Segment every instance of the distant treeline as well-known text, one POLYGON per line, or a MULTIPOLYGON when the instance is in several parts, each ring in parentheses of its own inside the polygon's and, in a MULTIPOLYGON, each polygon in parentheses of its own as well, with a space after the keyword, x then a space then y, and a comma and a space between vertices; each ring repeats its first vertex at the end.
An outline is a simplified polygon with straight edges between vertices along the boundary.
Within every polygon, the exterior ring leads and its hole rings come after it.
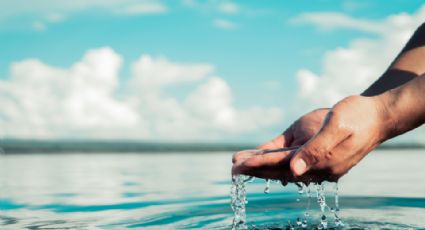
POLYGON ((90 153, 96 153, 135 152, 141 153, 162 152, 202 152, 239 151, 245 149, 252 149, 256 146, 252 144, 222 143, 172 143, 150 142, 122 141, 98 141, 76 140, 26 140, 4 139, 0 141, 1 153, 9 154, 20 153, 55 153, 74 152, 79 153, 83 152, 90 153))
MULTIPOLYGON (((231 151, 238 151, 246 149, 254 149, 257 144, 219 143, 172 143, 150 142, 122 141, 98 141, 76 140, 26 140, 4 139, 0 141, 0 153, 6 154, 29 153, 82 153, 115 153, 119 152, 128 153, 144 153, 161 152, 165 153, 176 152, 182 153, 187 152, 208 152, 231 151)), ((377 148, 380 149, 420 149, 425 148, 425 145, 416 143, 402 143, 398 144, 385 144, 377 148)))

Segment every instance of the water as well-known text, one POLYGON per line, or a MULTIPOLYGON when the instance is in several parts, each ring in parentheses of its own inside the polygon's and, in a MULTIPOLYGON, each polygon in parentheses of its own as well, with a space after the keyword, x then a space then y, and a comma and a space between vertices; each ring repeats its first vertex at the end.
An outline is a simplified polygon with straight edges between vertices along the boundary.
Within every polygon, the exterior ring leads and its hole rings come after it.
MULTIPOLYGON (((232 175, 231 198, 231 206, 234 213, 232 228, 232 230, 244 230, 249 229, 246 217, 246 204, 248 203, 246 195, 246 184, 253 182, 252 177, 241 175, 232 175)), ((328 220, 326 211, 331 211, 334 221, 332 228, 340 228, 344 227, 344 224, 338 215, 339 209, 338 183, 334 183, 334 191, 335 207, 329 207, 326 201, 326 186, 329 182, 324 182, 320 184, 311 184, 316 187, 317 198, 317 202, 319 206, 321 215, 319 224, 311 223, 310 224, 313 228, 322 229, 326 229, 329 227, 328 220)), ((309 217, 311 198, 311 187, 300 183, 294 183, 298 188, 298 194, 301 196, 296 198, 296 202, 300 202, 302 195, 305 194, 304 190, 307 190, 307 206, 302 219, 297 216, 296 223, 296 227, 307 229, 309 225, 307 218, 309 217)), ((268 194, 270 190, 270 179, 266 179, 264 193, 268 194)), ((293 228, 293 226, 289 220, 287 227, 286 225, 284 228, 289 229, 293 228)))
MULTIPOLYGON (((231 157, 232 153, 177 154, 70 154, 0 155, 0 230, 31 229, 232 229, 233 214, 229 200, 231 157)), ((372 153, 339 182, 339 215, 345 225, 344 229, 416 229, 425 228, 425 166, 425 155, 421 149, 414 151, 379 151, 372 153)), ((290 222, 297 230, 297 217, 303 221, 307 206, 309 193, 305 188, 302 196, 298 192, 298 186, 290 185, 285 188, 279 184, 270 183, 270 194, 264 194, 265 181, 257 178, 253 183, 247 184, 246 189, 249 202, 246 206, 247 225, 261 230, 268 226, 283 228, 290 222)), ((321 213, 317 200, 315 188, 311 187, 311 202, 307 225, 320 222, 321 213)), ((335 208, 334 189, 330 186, 326 199, 327 205, 335 208)), ((326 214, 329 225, 333 223, 332 213, 328 210, 326 214)))
POLYGON ((270 179, 267 179, 266 181, 265 190, 264 188, 264 193, 267 194, 270 192, 270 179))
POLYGON ((245 184, 247 181, 247 177, 242 175, 238 175, 236 176, 232 176, 231 199, 231 206, 234 213, 234 218, 232 224, 232 229, 235 230, 242 230, 247 229, 246 220, 246 203, 247 205, 246 192, 245 184))

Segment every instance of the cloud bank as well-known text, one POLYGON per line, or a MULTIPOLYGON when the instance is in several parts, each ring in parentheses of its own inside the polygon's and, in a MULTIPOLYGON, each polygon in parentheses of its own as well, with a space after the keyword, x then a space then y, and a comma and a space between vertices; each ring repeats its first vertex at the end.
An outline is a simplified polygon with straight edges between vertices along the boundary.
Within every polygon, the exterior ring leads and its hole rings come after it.
POLYGON ((176 63, 164 58, 158 58, 147 55, 143 55, 132 64, 132 73, 129 81, 123 81, 119 76, 123 62, 122 57, 109 47, 88 50, 82 58, 68 68, 60 68, 51 66, 36 59, 29 59, 13 63, 10 68, 10 76, 5 80, 0 81, 0 124, 2 137, 17 138, 89 138, 97 139, 108 138, 176 141, 181 140, 223 140, 228 137, 249 133, 281 122, 283 111, 277 108, 268 108, 254 107, 242 109, 234 106, 231 89, 224 79, 214 75, 214 66, 210 64, 186 64, 176 63), (175 97, 169 90, 183 84, 193 85, 193 89, 181 98, 175 97))
POLYGON ((60 22, 71 16, 73 14, 91 10, 101 11, 110 13, 114 15, 125 15, 129 16, 142 15, 163 14, 168 12, 168 6, 159 0, 92 0, 88 1, 84 0, 64 1, 45 0, 35 1, 13 0, 4 0, 0 9, 0 23, 13 21, 22 22, 32 21, 30 24, 33 29, 37 31, 43 31, 48 29, 49 25, 60 22))
POLYGON ((1 2, 3 7, 0 10, 0 19, 24 15, 43 16, 55 14, 68 14, 86 10, 89 9, 96 9, 114 12, 124 9, 126 10, 134 7, 134 10, 130 10, 130 14, 138 13, 142 14, 151 13, 160 13, 167 9, 166 5, 159 0, 94 0, 88 1, 82 0, 66 1, 44 0, 34 2, 30 2, 23 0, 5 0, 1 2))
POLYGON ((339 100, 349 95, 359 94, 363 91, 381 75, 400 51, 414 31, 425 19, 425 7, 423 7, 413 14, 402 13, 389 16, 382 20, 370 20, 358 19, 339 13, 327 12, 309 13, 305 13, 292 20, 292 23, 301 24, 311 24, 322 30, 347 29, 357 30, 373 34, 374 38, 361 38, 353 39, 347 47, 339 47, 333 50, 328 51, 323 58, 321 72, 317 73, 307 69, 300 69, 296 75, 299 85, 299 95, 303 103, 308 104, 310 108, 316 107, 329 107, 339 100))

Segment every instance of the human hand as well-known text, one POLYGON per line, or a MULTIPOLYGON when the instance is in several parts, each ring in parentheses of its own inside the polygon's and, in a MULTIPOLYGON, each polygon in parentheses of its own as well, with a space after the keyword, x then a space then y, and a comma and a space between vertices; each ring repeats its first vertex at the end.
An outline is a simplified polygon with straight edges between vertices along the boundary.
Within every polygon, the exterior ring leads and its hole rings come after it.
MULTIPOLYGON (((387 123, 385 115, 385 108, 381 102, 375 97, 351 96, 336 104, 328 114, 320 131, 297 151, 281 152, 276 153, 260 154, 251 151, 247 153, 243 152, 235 155, 234 160, 233 173, 240 173, 265 178, 278 179, 285 183, 295 181, 309 182, 336 181, 356 164, 368 153, 387 138, 386 127, 387 123)), ((266 144, 267 147, 276 147, 276 144, 266 144)))
POLYGON ((289 162, 291 151, 262 154, 264 150, 276 149, 286 147, 300 146, 304 144, 318 132, 329 109, 318 109, 304 115, 293 123, 285 132, 274 139, 261 145, 255 150, 249 150, 236 153, 233 157, 233 162, 234 164, 232 172, 235 174, 244 174, 264 178, 278 179, 286 183, 281 174, 283 168, 286 163, 286 168, 289 168, 289 162), (278 167, 274 167, 278 165, 273 164, 273 167, 269 167, 265 163, 270 164, 274 162, 280 166, 278 167))
POLYGON ((371 151, 389 137, 391 128, 391 122, 388 118, 387 108, 378 97, 350 96, 341 101, 334 106, 328 114, 320 131, 309 141, 296 152, 290 161, 290 169, 296 181, 311 182, 332 181, 336 181, 345 174, 371 151))

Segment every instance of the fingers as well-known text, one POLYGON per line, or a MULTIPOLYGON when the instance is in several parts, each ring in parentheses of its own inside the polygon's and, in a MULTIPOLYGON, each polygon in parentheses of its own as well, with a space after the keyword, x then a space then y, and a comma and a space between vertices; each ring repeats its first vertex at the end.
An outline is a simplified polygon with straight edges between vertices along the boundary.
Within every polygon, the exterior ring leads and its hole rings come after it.
POLYGON ((254 155, 263 153, 259 150, 271 150, 280 148, 287 147, 289 141, 292 141, 293 137, 291 130, 291 128, 288 128, 284 133, 278 136, 272 140, 263 144, 258 147, 257 146, 257 150, 247 150, 239 152, 233 155, 232 160, 233 164, 234 163, 243 159, 245 159, 249 158, 254 155))
POLYGON ((252 155, 248 158, 240 161, 236 161, 232 169, 232 174, 243 174, 265 178, 274 178, 278 176, 271 173, 277 172, 280 176, 286 172, 290 173, 290 171, 285 169, 285 168, 289 169, 289 161, 295 151, 290 152, 288 151, 286 152, 278 152, 263 154, 258 154, 252 155))
POLYGON ((289 182, 293 182, 294 180, 292 174, 289 170, 283 171, 282 171, 275 168, 271 169, 258 169, 252 170, 246 173, 243 174, 245 175, 252 176, 254 177, 266 179, 279 180, 284 184, 286 185, 289 182))
POLYGON ((291 170, 294 175, 298 177, 301 176, 321 161, 321 160, 326 159, 327 155, 331 153, 332 150, 349 136, 350 132, 346 129, 341 126, 336 117, 335 118, 331 112, 328 117, 320 131, 309 141, 302 147, 298 151, 295 155, 291 160, 290 165, 291 170))
POLYGON ((261 154, 262 152, 262 150, 243 150, 245 151, 241 151, 233 155, 232 159, 232 163, 235 164, 237 162, 241 162, 253 156, 254 155, 261 154))
POLYGON ((255 150, 245 150, 237 153, 233 155, 232 159, 232 163, 243 160, 243 159, 247 159, 254 155, 262 153, 261 149, 262 150, 265 150, 281 148, 285 146, 286 140, 286 138, 284 134, 278 136, 272 140, 261 145, 255 150))

